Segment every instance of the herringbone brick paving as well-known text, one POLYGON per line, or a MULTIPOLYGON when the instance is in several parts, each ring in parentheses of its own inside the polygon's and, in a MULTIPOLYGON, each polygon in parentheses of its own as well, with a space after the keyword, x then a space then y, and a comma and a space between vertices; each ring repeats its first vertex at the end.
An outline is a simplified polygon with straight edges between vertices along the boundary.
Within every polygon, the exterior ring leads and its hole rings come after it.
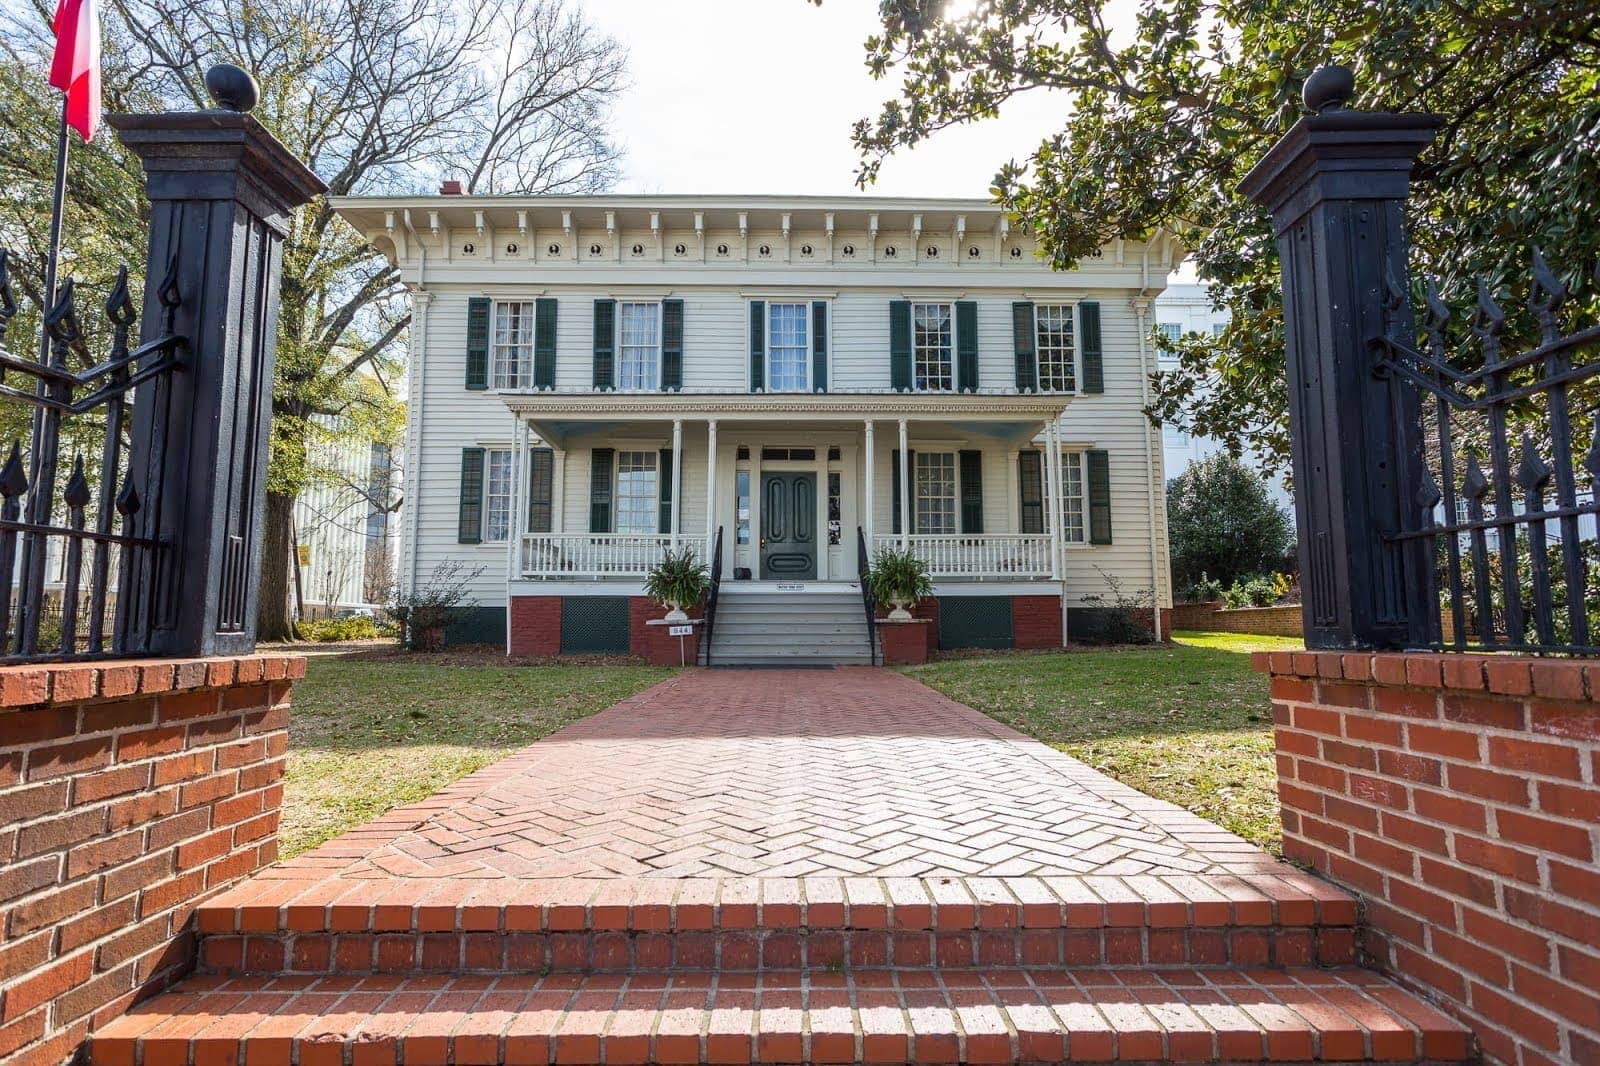
POLYGON ((1252 874, 1281 868, 1257 848, 1170 804, 1156 801, 899 674, 863 668, 832 671, 695 671, 678 676, 560 732, 446 790, 278 867, 274 877, 410 878, 787 878, 825 875, 891 878, 1252 874))

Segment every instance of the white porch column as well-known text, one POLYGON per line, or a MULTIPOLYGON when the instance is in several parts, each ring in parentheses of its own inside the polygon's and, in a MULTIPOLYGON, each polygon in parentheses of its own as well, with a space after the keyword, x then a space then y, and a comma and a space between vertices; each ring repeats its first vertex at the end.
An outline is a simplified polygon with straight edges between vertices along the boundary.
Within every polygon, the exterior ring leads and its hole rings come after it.
POLYGON ((908 421, 902 418, 898 421, 900 485, 900 507, 901 523, 900 546, 903 551, 908 549, 913 516, 910 503, 911 496, 909 454, 908 449, 908 421))
POLYGON ((671 474, 672 481, 670 503, 670 544, 673 551, 677 550, 679 543, 681 502, 683 479, 681 475, 683 466, 682 439, 682 419, 673 419, 672 445, 673 467, 671 474))
POLYGON ((565 532, 564 521, 565 467, 567 452, 563 449, 554 449, 552 453, 552 507, 551 526, 552 532, 558 533, 565 532))
POLYGON ((1049 458, 1049 492, 1050 498, 1049 511, 1052 517, 1051 529, 1052 577, 1059 580, 1062 576, 1062 559, 1064 540, 1064 508, 1062 474, 1061 442, 1058 424, 1052 419, 1047 434, 1047 443, 1049 458))
POLYGON ((510 513, 507 528, 507 581, 520 577, 521 550, 523 535, 527 530, 527 495, 529 439, 530 435, 527 425, 519 414, 515 419, 513 431, 511 453, 512 457, 510 513))
POLYGON ((817 489, 814 505, 814 538, 818 580, 829 580, 832 576, 830 569, 830 551, 828 541, 828 445, 822 444, 817 447, 815 464, 817 489))
POLYGON ((875 443, 874 422, 869 418, 864 424, 864 463, 865 473, 863 491, 864 517, 862 525, 869 555, 874 549, 875 523, 875 443))
POLYGON ((708 449, 706 483, 706 519, 705 526, 707 561, 709 563, 716 533, 716 485, 717 463, 717 422, 714 418, 707 421, 708 435, 708 449))

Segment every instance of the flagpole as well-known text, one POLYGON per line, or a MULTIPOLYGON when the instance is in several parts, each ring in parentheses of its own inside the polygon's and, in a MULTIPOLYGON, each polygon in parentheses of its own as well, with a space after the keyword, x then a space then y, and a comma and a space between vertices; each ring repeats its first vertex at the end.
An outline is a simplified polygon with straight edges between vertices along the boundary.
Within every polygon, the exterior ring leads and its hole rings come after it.
MULTIPOLYGON (((68 100, 64 92, 59 127, 55 166, 55 179, 48 247, 46 252, 44 298, 46 315, 54 306, 57 295, 57 281, 66 185, 69 147, 67 114, 68 100)), ((47 329, 41 328, 41 364, 47 364, 49 355, 49 334, 47 329)))

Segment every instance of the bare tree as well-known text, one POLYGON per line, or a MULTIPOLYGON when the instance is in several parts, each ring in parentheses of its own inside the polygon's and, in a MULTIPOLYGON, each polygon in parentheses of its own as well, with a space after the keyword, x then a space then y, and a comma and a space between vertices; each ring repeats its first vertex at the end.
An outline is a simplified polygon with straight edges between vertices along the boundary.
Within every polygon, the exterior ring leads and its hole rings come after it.
MULTIPOLYGON (((235 62, 259 78, 263 99, 253 114, 326 181, 332 195, 414 192, 456 175, 474 192, 557 193, 601 190, 615 180, 619 151, 608 134, 609 106, 625 85, 626 52, 563 0, 297 0, 109 0, 105 10, 107 101, 157 101, 174 108, 209 108, 203 72, 217 61, 235 62)), ((410 324, 400 275, 320 200, 296 212, 285 249, 259 623, 262 640, 293 635, 287 607, 293 502, 307 480, 311 418, 397 405, 393 387, 402 371, 398 350, 410 324)), ((38 64, 47 53, 53 0, 0 0, 0 22, 9 45, 1 61, 38 64)), ((117 245, 139 247, 139 220, 102 211, 105 225, 129 227, 117 245)), ((113 147, 90 147, 122 162, 131 182, 138 176, 113 147)))

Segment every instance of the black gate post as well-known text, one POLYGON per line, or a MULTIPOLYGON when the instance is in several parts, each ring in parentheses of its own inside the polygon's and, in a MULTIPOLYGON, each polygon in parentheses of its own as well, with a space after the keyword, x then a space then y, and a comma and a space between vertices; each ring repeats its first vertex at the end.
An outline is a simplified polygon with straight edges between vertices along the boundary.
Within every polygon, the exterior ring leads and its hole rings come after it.
POLYGON ((292 211, 326 190, 324 185, 248 113, 259 97, 254 81, 240 69, 221 65, 207 72, 206 83, 219 108, 202 112, 107 116, 123 144, 142 159, 150 208, 150 232, 142 323, 146 339, 167 328, 189 339, 183 367, 138 387, 130 439, 127 487, 117 501, 128 533, 162 541, 159 548, 131 550, 123 563, 117 613, 129 653, 189 656, 246 653, 254 648, 272 398, 281 254, 292 211))
MULTIPOLYGON (((1425 540, 1393 541, 1390 536, 1412 526, 1424 471, 1420 401, 1415 387, 1395 376, 1379 375, 1372 340, 1385 336, 1386 281, 1409 293, 1404 207, 1414 158, 1435 138, 1438 120, 1432 115, 1362 112, 1345 108, 1354 86, 1349 70, 1327 66, 1307 80, 1303 96, 1309 110, 1244 178, 1239 191, 1271 212, 1281 263, 1293 467, 1306 644, 1313 648, 1372 648, 1417 646, 1437 640, 1440 613, 1433 589, 1433 562, 1425 540)), ((1391 323, 1410 343, 1416 337, 1407 299, 1391 323)))

